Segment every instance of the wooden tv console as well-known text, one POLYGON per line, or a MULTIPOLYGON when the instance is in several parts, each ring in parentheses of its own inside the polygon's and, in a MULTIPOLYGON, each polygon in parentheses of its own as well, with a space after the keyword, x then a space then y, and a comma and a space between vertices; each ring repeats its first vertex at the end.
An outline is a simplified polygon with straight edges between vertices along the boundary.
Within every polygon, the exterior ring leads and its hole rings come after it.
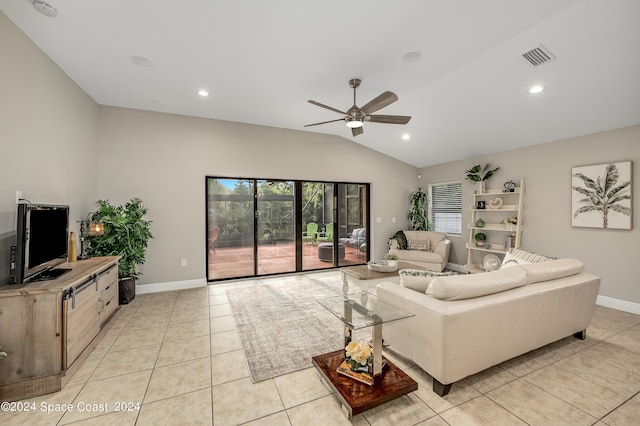
POLYGON ((24 284, 0 284, 0 352, 6 352, 8 356, 0 360, 0 401, 14 401, 61 390, 99 342, 107 330, 108 323, 119 308, 118 287, 118 256, 111 256, 64 263, 55 268, 70 270, 53 280, 31 282, 24 284))

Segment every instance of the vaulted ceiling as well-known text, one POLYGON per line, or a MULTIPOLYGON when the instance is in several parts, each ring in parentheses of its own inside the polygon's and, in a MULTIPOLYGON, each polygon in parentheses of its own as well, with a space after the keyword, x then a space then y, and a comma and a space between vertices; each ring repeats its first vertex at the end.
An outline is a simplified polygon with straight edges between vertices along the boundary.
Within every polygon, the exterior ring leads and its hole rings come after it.
POLYGON ((32 0, 0 0, 0 8, 21 30, 99 104, 187 115, 338 135, 418 167, 431 165, 640 123, 640 2, 636 0, 547 0, 525 1, 501 0, 321 0, 230 0, 45 0, 57 13, 57 17, 45 16, 34 8, 32 0), (356 97, 359 107, 389 89, 400 99, 376 113, 413 116, 407 126, 364 122, 364 134, 354 137, 342 121, 307 128, 303 125, 342 118, 340 114, 308 103, 308 98, 346 112, 353 104, 353 93, 346 83, 354 76, 363 80, 356 97), (551 54, 553 59, 535 67, 522 55, 538 47, 551 54), (532 85, 542 85, 544 92, 534 95, 527 93, 532 85), (208 90, 208 97, 198 96, 198 90, 208 90))

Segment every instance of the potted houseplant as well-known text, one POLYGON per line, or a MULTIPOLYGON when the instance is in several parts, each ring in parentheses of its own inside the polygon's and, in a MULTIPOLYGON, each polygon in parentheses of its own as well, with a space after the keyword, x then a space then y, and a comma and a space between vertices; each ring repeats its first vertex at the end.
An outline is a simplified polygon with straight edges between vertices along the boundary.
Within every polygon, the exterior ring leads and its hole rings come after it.
POLYGON ((428 195, 422 191, 420 187, 418 190, 411 194, 410 201, 411 206, 409 211, 408 218, 411 222, 414 230, 428 231, 432 229, 428 219, 427 205, 429 200, 428 195))
POLYGON ((395 266, 397 265, 398 257, 395 253, 388 253, 384 255, 385 260, 386 259, 389 266, 395 266))
POLYGON ((480 232, 479 232, 474 235, 474 240, 476 241, 476 245, 482 247, 484 246, 486 240, 486 236, 484 233, 480 232))
POLYGON ((144 218, 148 210, 139 198, 134 198, 124 205, 114 206, 107 200, 98 200, 98 210, 89 214, 90 221, 101 221, 104 225, 104 234, 89 237, 90 245, 88 251, 91 256, 120 256, 118 273, 119 277, 120 303, 125 305, 135 298, 135 282, 141 275, 136 268, 144 263, 148 243, 153 237, 150 231, 150 222, 144 218))
POLYGON ((500 167, 490 170, 488 162, 486 165, 482 166, 480 164, 476 165, 469 169, 465 171, 466 175, 466 179, 471 181, 476 182, 476 194, 485 194, 485 181, 489 179, 500 167))

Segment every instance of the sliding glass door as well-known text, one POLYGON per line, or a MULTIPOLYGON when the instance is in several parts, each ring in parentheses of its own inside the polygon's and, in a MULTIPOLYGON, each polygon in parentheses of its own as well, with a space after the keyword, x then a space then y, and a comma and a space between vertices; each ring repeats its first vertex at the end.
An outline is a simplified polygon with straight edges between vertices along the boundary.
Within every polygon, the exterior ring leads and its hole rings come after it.
POLYGON ((257 275, 291 272, 296 272, 295 237, 294 186, 292 181, 264 180, 256 180, 257 198, 257 222, 257 275))
POLYGON ((333 231, 335 223, 334 204, 333 194, 335 184, 323 182, 302 182, 302 236, 302 270, 308 270, 328 268, 334 267, 334 255, 333 245, 335 236, 333 231))
POLYGON ((345 252, 345 257, 339 261, 339 266, 343 266, 355 263, 366 263, 368 258, 369 248, 368 242, 369 240, 368 230, 369 218, 368 185, 364 184, 347 183, 337 185, 338 221, 339 225, 338 240, 344 248, 345 252))
POLYGON ((333 182, 206 177, 207 267, 207 281, 324 269, 366 263, 368 256, 368 184, 337 183, 333 182))
POLYGON ((254 180, 240 179, 207 179, 207 276, 209 280, 250 276, 255 275, 254 224, 254 180))

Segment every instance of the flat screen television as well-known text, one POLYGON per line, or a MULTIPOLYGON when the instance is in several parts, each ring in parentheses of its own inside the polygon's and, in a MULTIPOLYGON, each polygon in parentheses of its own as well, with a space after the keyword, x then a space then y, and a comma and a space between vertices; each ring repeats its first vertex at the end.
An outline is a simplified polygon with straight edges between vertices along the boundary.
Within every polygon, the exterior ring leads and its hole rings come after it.
POLYGON ((68 270, 53 270, 56 266, 66 261, 67 257, 69 225, 69 206, 63 205, 29 204, 19 204, 17 208, 17 237, 15 249, 12 248, 10 263, 11 282, 17 284, 40 279, 50 279, 58 276, 68 270))

